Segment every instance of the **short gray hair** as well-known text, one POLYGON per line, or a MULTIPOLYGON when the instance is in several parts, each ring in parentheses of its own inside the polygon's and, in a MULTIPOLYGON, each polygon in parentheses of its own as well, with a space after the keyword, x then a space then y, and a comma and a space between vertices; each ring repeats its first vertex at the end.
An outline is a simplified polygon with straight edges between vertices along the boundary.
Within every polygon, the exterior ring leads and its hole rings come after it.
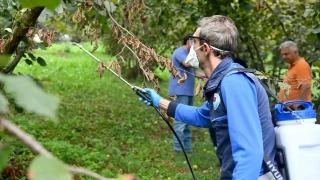
POLYGON ((207 42, 209 45, 219 49, 223 51, 220 51, 216 49, 215 51, 217 56, 221 58, 223 58, 233 56, 237 48, 238 43, 239 35, 238 31, 233 21, 230 17, 219 15, 214 15, 214 16, 202 18, 199 22, 197 26, 201 28, 200 33, 200 37, 204 39, 205 39, 205 41, 201 41, 201 43, 207 42))
POLYGON ((287 41, 283 42, 280 46, 280 50, 284 48, 290 48, 290 49, 298 52, 298 48, 296 44, 292 41, 287 41))

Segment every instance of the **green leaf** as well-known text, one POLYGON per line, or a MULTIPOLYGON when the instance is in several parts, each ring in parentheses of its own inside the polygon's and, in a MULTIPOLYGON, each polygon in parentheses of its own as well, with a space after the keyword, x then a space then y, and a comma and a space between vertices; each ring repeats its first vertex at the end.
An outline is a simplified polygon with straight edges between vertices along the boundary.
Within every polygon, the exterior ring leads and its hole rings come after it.
POLYGON ((0 55, 0 69, 1 69, 5 67, 6 67, 10 60, 11 59, 10 56, 6 55, 0 55))
POLYGON ((0 74, 0 80, 5 83, 5 88, 6 92, 14 94, 15 101, 17 105, 21 106, 26 111, 35 113, 39 115, 44 116, 51 118, 55 120, 59 102, 58 98, 53 95, 47 93, 37 86, 35 82, 31 78, 27 76, 20 76, 6 75, 0 74))
POLYGON ((12 29, 10 28, 5 28, 4 31, 6 31, 10 33, 12 33, 12 29))
POLYGON ((39 58, 38 56, 37 61, 41 66, 46 66, 47 65, 44 59, 40 57, 39 58))
POLYGON ((94 0, 94 2, 100 6, 103 4, 103 0, 94 0))
POLYGON ((120 0, 110 0, 115 4, 116 4, 120 2, 120 0))
POLYGON ((63 2, 65 1, 61 1, 61 2, 57 8, 55 8, 55 12, 59 14, 63 13, 66 8, 67 10, 67 7, 65 3, 63 2))
POLYGON ((305 16, 305 18, 314 10, 310 9, 306 9, 303 15, 304 18, 305 16))
POLYGON ((0 93, 0 113, 7 113, 8 111, 8 102, 4 95, 0 93))
POLYGON ((19 0, 20 4, 25 8, 42 7, 46 7, 48 9, 53 11, 61 2, 61 0, 19 0))
POLYGON ((37 43, 37 47, 38 47, 43 50, 46 50, 46 48, 43 43, 39 43, 38 45, 37 43))
POLYGON ((103 16, 106 16, 106 12, 104 11, 98 11, 99 14, 103 16))
POLYGON ((28 178, 32 180, 72 180, 72 177, 67 168, 62 162, 54 158, 49 158, 42 156, 37 156, 32 162, 29 168, 28 173, 28 178))
POLYGON ((36 58, 32 53, 28 53, 28 55, 31 59, 35 61, 36 59, 36 58))
POLYGON ((320 69, 320 60, 313 62, 312 65, 313 66, 319 67, 320 69))
POLYGON ((312 33, 316 34, 320 33, 320 26, 317 27, 311 30, 312 32, 312 33))
POLYGON ((114 5, 115 4, 109 1, 104 1, 104 4, 108 11, 111 12, 115 11, 116 10, 116 6, 114 5))
POLYGON ((312 33, 309 33, 306 38, 307 41, 312 42, 318 41, 317 35, 312 33))
POLYGON ((33 62, 31 60, 27 59, 24 61, 29 65, 33 65, 33 62))
POLYGON ((11 149, 10 147, 6 146, 2 146, 0 149, 0 171, 1 173, 6 166, 7 166, 10 159, 10 155, 12 150, 11 149))

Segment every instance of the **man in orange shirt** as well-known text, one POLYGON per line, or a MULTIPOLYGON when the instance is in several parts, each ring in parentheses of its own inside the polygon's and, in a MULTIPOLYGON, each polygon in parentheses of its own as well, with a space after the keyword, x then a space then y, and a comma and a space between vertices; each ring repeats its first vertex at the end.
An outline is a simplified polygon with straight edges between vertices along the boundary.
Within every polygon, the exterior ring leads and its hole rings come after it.
MULTIPOLYGON (((312 74, 311 69, 309 65, 304 58, 299 56, 297 45, 291 41, 286 41, 280 45, 281 55, 284 60, 289 64, 289 68, 287 72, 284 77, 283 84, 280 90, 280 94, 279 95, 281 100, 285 102, 287 101, 300 100, 311 101, 311 84, 312 74)), ((295 110, 300 105, 296 104, 292 106, 295 110)))

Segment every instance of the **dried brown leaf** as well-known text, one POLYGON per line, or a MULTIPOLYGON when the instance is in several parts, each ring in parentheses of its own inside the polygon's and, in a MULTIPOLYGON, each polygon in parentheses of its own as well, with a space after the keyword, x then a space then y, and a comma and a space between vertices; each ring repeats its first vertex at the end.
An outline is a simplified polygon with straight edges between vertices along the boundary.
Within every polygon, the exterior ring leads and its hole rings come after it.
POLYGON ((198 84, 195 91, 195 96, 196 96, 202 91, 203 87, 203 80, 201 79, 199 79, 198 84))
POLYGON ((140 46, 140 42, 138 38, 133 38, 132 41, 133 41, 132 45, 133 49, 138 49, 140 46))
POLYGON ((34 48, 34 47, 33 38, 32 40, 35 30, 36 29, 30 28, 27 33, 26 36, 30 45, 30 47, 34 48))
POLYGON ((0 53, 3 53, 3 49, 5 45, 6 41, 6 39, 0 39, 0 53))
POLYGON ((93 6, 93 2, 91 0, 87 0, 85 3, 85 5, 86 11, 90 11, 91 10, 93 6))
POLYGON ((161 60, 159 69, 162 71, 164 71, 166 67, 166 63, 162 61, 161 60))
POLYGON ((140 17, 141 22, 144 23, 148 18, 148 16, 144 14, 141 14, 140 17))
POLYGON ((144 47, 142 48, 141 48, 138 55, 140 56, 138 57, 144 57, 146 53, 146 51, 144 47))
POLYGON ((82 7, 78 7, 72 18, 72 21, 75 23, 81 23, 85 21, 86 19, 85 15, 81 8, 82 7))
POLYGON ((147 85, 145 78, 142 84, 142 88, 146 88, 147 86, 147 85))
POLYGON ((184 73, 184 77, 182 77, 177 81, 177 85, 179 85, 186 81, 187 77, 187 75, 188 74, 184 73))
POLYGON ((108 69, 110 69, 114 67, 116 70, 118 75, 121 76, 121 67, 118 62, 119 61, 114 60, 113 59, 108 67, 108 69))
POLYGON ((93 42, 95 42, 95 45, 91 51, 92 54, 99 46, 98 43, 98 39, 97 39, 93 42))
POLYGON ((121 76, 121 68, 118 62, 119 61, 114 60, 113 62, 113 66, 116 68, 117 72, 118 75, 121 76))
POLYGON ((128 40, 127 39, 123 34, 119 39, 118 43, 123 43, 127 44, 128 40))
POLYGON ((52 45, 52 41, 56 35, 56 31, 46 31, 42 29, 39 29, 37 33, 40 39, 41 40, 43 41, 45 46, 47 47, 52 45))
POLYGON ((158 79, 156 77, 153 81, 154 85, 154 89, 158 92, 156 93, 160 93, 161 92, 161 88, 160 88, 158 79))
POLYGON ((81 9, 79 6, 73 15, 72 20, 72 21, 76 23, 77 23, 82 10, 81 9))
POLYGON ((102 61, 100 61, 96 69, 96 72, 99 72, 100 76, 100 79, 103 75, 106 67, 106 64, 102 61))
POLYGON ((118 28, 115 24, 111 26, 110 32, 114 34, 115 34, 116 39, 117 38, 119 34, 119 32, 118 28))
POLYGON ((147 72, 147 76, 149 80, 149 81, 153 81, 155 76, 153 72, 149 70, 147 72))

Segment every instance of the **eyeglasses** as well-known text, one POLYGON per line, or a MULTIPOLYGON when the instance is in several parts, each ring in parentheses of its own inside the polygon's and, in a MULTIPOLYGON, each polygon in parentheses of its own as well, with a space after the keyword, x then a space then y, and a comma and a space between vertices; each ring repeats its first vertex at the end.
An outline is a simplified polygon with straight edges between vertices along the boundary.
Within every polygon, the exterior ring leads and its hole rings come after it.
POLYGON ((205 39, 198 36, 189 36, 189 39, 191 43, 191 45, 194 45, 194 39, 196 38, 200 40, 202 40, 206 42, 207 42, 205 39))
MULTIPOLYGON (((194 39, 196 38, 200 40, 202 40, 206 42, 208 45, 208 41, 206 39, 196 36, 189 36, 189 38, 191 45, 194 45, 194 39)), ((221 49, 214 47, 210 45, 209 45, 211 48, 217 51, 224 52, 231 52, 229 51, 221 50, 221 49)))

